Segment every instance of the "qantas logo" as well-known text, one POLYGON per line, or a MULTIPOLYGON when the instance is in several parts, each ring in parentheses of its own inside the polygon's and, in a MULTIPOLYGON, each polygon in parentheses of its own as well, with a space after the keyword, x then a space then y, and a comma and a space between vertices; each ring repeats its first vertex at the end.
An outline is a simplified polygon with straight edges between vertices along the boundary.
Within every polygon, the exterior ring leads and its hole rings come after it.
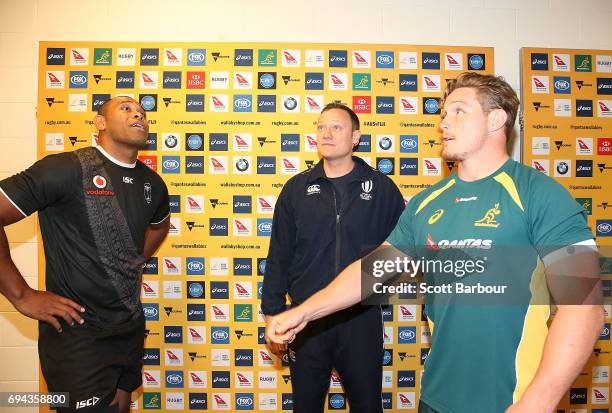
POLYGON ((313 99, 309 97, 306 97, 307 102, 310 110, 321 110, 321 108, 319 104, 313 99))
POLYGON ((214 311, 215 316, 221 317, 225 317, 225 315, 222 310, 219 309, 219 307, 213 305, 212 307, 213 313, 214 311))
POLYGON ((437 242, 432 238, 431 234, 428 234, 427 241, 427 248, 430 250, 437 251, 443 249, 455 248, 460 249, 467 248, 490 249, 493 243, 493 241, 489 239, 473 239, 451 240, 446 240, 444 239, 437 242))
POLYGON ((179 63, 179 59, 169 50, 165 50, 166 56, 169 63, 177 64, 179 63))
POLYGON ((331 73, 330 77, 332 81, 335 86, 344 86, 344 84, 336 75, 332 74, 331 73))
POLYGON ((225 108, 225 106, 221 100, 214 96, 211 97, 214 107, 219 110, 224 110, 225 108))

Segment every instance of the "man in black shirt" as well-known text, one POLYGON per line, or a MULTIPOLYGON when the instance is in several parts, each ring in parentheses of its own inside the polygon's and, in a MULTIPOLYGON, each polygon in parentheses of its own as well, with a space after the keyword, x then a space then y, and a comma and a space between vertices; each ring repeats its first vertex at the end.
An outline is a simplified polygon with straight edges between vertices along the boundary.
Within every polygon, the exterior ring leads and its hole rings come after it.
POLYGON ((70 407, 62 411, 129 412, 131 392, 140 386, 144 338, 144 320, 140 299, 142 266, 160 245, 169 229, 169 206, 167 189, 162 179, 137 159, 138 150, 144 147, 148 136, 146 113, 138 103, 129 97, 116 97, 102 104, 94 122, 99 131, 98 146, 47 156, 24 171, 0 182, 0 292, 24 315, 39 320, 39 352, 42 370, 50 392, 69 392, 70 407), (28 286, 12 260, 4 227, 20 220, 38 210, 46 261, 46 291, 37 291, 28 286))
MULTIPOLYGON (((385 239, 394 227, 404 207, 403 199, 398 189, 390 179, 372 168, 351 153, 360 140, 359 119, 351 109, 343 105, 332 103, 323 108, 317 124, 317 147, 322 159, 315 167, 291 178, 284 187, 275 207, 270 245, 263 284, 262 310, 266 318, 284 311, 286 293, 290 296, 292 305, 297 305, 330 283, 343 268, 385 239)), ((349 400, 351 412, 382 412, 381 392, 382 388, 383 324, 379 306, 361 306, 357 305, 312 324, 299 334, 289 347, 294 412, 323 413, 324 400, 329 386, 332 367, 338 371, 349 400)), ((273 343, 266 337, 267 342, 273 352, 279 356, 288 346, 273 343)))

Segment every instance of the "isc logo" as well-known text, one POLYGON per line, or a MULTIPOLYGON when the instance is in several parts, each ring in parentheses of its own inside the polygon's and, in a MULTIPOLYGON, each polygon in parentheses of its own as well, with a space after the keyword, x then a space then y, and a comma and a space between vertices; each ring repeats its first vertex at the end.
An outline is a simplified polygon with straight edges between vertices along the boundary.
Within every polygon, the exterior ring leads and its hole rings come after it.
POLYGON ((79 409, 96 405, 96 403, 101 399, 95 396, 86 400, 80 401, 76 403, 76 409, 79 409))

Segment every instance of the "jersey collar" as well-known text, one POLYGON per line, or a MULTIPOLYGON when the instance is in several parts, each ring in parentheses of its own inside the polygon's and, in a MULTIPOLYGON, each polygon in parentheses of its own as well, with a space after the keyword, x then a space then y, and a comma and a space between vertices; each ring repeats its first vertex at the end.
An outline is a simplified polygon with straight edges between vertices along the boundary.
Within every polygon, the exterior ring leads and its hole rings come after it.
POLYGON ((103 155, 110 161, 116 164, 117 165, 127 168, 135 168, 136 164, 136 162, 132 163, 128 163, 122 162, 118 160, 112 156, 99 145, 98 145, 94 147, 99 150, 101 153, 103 155))

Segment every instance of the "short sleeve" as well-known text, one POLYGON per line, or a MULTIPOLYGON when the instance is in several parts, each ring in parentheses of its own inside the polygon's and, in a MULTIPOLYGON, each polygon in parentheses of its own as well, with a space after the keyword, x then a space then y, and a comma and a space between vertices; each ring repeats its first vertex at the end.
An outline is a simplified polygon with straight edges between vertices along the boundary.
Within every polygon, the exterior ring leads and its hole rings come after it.
POLYGON ((0 189, 4 194, 23 215, 27 216, 46 207, 67 201, 76 187, 80 175, 78 164, 69 152, 61 154, 50 155, 38 161, 24 171, 0 181, 0 189))
POLYGON ((592 232, 588 225, 586 212, 583 207, 574 200, 566 189, 553 179, 541 174, 530 184, 530 191, 528 207, 528 216, 533 244, 542 258, 551 252, 563 247, 593 238, 592 232))

